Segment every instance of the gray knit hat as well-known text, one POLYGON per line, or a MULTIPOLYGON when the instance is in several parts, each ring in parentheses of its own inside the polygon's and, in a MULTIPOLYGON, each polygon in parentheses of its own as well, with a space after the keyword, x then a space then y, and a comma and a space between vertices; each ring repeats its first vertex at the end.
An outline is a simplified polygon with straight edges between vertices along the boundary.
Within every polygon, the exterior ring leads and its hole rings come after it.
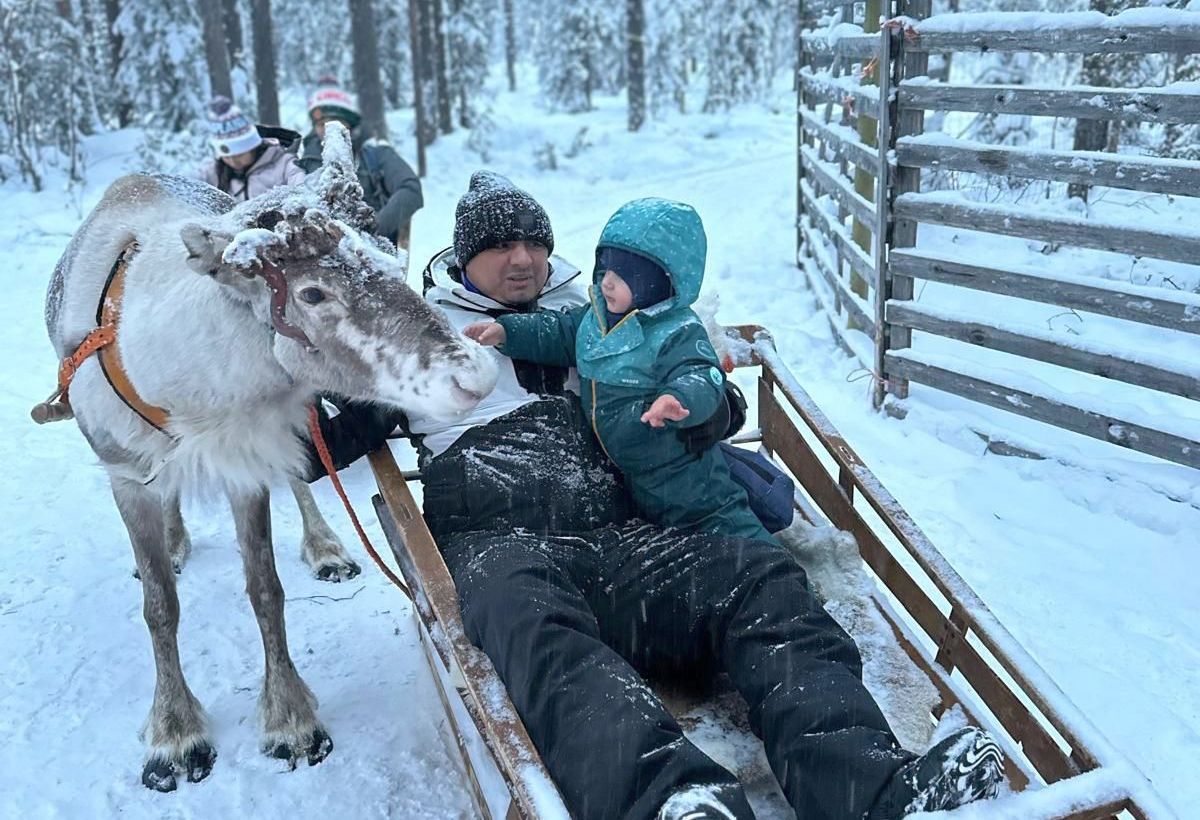
POLYGON ((463 268, 478 253, 510 241, 525 240, 539 242, 551 252, 555 244, 548 215, 539 203, 525 191, 517 188, 507 178, 489 171, 477 171, 471 176, 468 192, 459 200, 456 210, 454 234, 454 249, 458 265, 463 268))

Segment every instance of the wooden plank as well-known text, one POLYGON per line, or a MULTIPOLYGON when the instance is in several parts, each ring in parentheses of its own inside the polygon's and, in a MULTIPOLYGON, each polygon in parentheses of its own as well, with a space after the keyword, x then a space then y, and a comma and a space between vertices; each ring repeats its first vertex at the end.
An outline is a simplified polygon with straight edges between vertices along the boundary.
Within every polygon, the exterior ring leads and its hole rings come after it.
MULTIPOLYGON (((854 507, 847 494, 837 483, 803 437, 797 432, 767 380, 760 379, 758 409, 765 445, 790 469, 824 514, 835 526, 854 535, 864 560, 924 632, 936 642, 950 626, 949 620, 896 559, 854 507)), ((963 640, 947 648, 947 652, 973 689, 1016 741, 1020 743, 1038 773, 1049 780, 1057 780, 1076 774, 1078 770, 1047 731, 1031 714, 972 645, 963 640)), ((968 612, 960 616, 965 629, 970 629, 973 622, 968 612)))
POLYGON ((916 27, 916 36, 908 48, 933 53, 963 52, 1023 52, 1089 54, 1109 53, 1142 54, 1170 53, 1188 54, 1200 51, 1200 27, 1194 26, 1133 24, 1057 27, 1052 23, 1037 29, 1024 28, 952 31, 922 31, 920 23, 916 27))
POLYGON ((912 329, 1003 352, 1191 399, 1200 399, 1200 380, 1193 375, 1129 360, 1122 349, 1089 342, 1093 350, 1086 350, 1061 344, 1053 335, 1033 328, 1024 329, 1019 333, 999 327, 979 318, 950 320, 932 313, 913 303, 890 303, 886 306, 886 320, 912 329))
POLYGON ((853 138, 853 132, 848 129, 839 131, 826 124, 813 112, 801 110, 800 115, 803 122, 803 127, 823 141, 827 147, 833 151, 835 158, 844 158, 877 174, 879 166, 879 158, 875 149, 870 148, 853 138))
POLYGON ((1116 418, 1111 418, 1049 398, 970 376, 921 361, 910 354, 889 353, 885 358, 886 371, 923 384, 991 406, 1130 449, 1200 470, 1200 442, 1195 441, 1116 418))
POLYGON ((935 83, 905 83, 898 88, 899 102, 902 108, 1019 114, 1037 116, 1111 120, 1127 120, 1161 123, 1200 123, 1200 94, 1171 91, 1077 87, 1069 89, 1055 89, 997 85, 958 85, 935 83))
POLYGON ((536 818, 539 796, 533 794, 521 772, 523 766, 536 766, 548 784, 552 782, 499 677, 485 655, 467 640, 461 618, 456 590, 448 570, 390 449, 386 445, 367 455, 386 507, 401 531, 401 540, 423 582, 423 587, 452 654, 442 659, 450 669, 455 664, 461 669, 466 696, 464 702, 510 786, 523 817, 536 818))
POLYGON ((809 206, 806 212, 812 218, 820 231, 833 240, 839 251, 853 268, 866 278, 873 279, 875 275, 874 262, 851 239, 845 225, 837 223, 834 217, 816 204, 817 193, 806 184, 802 192, 809 206))
MULTIPOLYGON (((895 211, 895 199, 904 194, 920 191, 920 169, 900 166, 895 170, 893 187, 888 191, 892 223, 887 245, 889 259, 895 249, 916 246, 918 223, 905 218, 895 211)), ((894 67, 893 89, 900 87, 906 79, 928 75, 928 53, 909 49, 906 39, 902 36, 894 45, 898 66, 894 67)), ((897 93, 894 104, 897 110, 894 137, 898 138, 923 133, 925 112, 918 108, 906 108, 900 105, 897 93)), ((887 300, 910 300, 913 296, 913 280, 896 272, 889 262, 887 274, 890 284, 887 300)), ((932 11, 932 0, 899 0, 897 7, 900 14, 916 20, 928 18, 932 11)), ((911 335, 907 328, 890 328, 884 323, 884 350, 904 349, 911 345, 911 335)), ((908 387, 904 379, 884 380, 883 387, 901 400, 908 395, 908 387)))
POLYGON ((831 196, 864 224, 873 224, 874 204, 855 192, 850 181, 830 172, 813 149, 803 145, 801 149, 801 157, 807 172, 822 190, 831 196))
POLYGON ((1194 265, 1200 258, 1200 234, 1177 233, 1161 229, 1144 229, 1080 218, 1034 215, 1015 207, 947 199, 943 194, 905 194, 896 200, 895 206, 898 213, 913 221, 931 223, 1029 239, 1033 239, 1137 256, 1146 256, 1194 265))
MULTIPOLYGON (((861 306, 845 281, 836 275, 834 271, 829 268, 820 254, 815 252, 811 255, 822 277, 833 291, 840 292, 840 303, 847 313, 859 323, 858 327, 863 328, 863 332, 873 336, 875 330, 874 321, 861 306)), ((802 223, 801 228, 805 235, 805 241, 812 246, 816 238, 802 223)))
POLYGON ((897 161, 900 165, 1086 184, 1185 196, 1200 196, 1200 162, 1084 152, 1042 150, 974 144, 925 143, 902 139, 896 144, 897 161))
POLYGON ((873 85, 864 87, 855 82, 849 87, 834 81, 833 77, 823 77, 806 72, 801 74, 801 79, 807 93, 824 102, 840 107, 848 97, 853 100, 854 112, 870 112, 876 109, 880 101, 873 85))
POLYGON ((935 254, 897 249, 890 253, 889 264, 894 274, 948 284, 1035 301, 1190 333, 1200 333, 1200 296, 1182 292, 1178 294, 1155 288, 1130 286, 1124 289, 1120 283, 1096 280, 1095 284, 1064 280, 1017 271, 969 264, 935 254))
POLYGON ((835 37, 832 41, 826 31, 819 31, 804 34, 800 45, 805 52, 816 55, 839 56, 869 59, 875 56, 878 48, 879 38, 877 34, 853 34, 835 37))

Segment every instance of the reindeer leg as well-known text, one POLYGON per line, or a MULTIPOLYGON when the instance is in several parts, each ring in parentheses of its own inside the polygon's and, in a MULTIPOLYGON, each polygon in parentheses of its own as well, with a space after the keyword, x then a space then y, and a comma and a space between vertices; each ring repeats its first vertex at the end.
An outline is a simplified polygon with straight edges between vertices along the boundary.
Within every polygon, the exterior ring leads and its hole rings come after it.
POLYGON ((178 774, 185 773, 189 782, 199 782, 210 773, 216 757, 210 738, 204 710, 187 685, 180 664, 177 640, 179 606, 171 560, 166 544, 162 501, 157 494, 135 481, 113 476, 111 483, 114 497, 130 536, 138 572, 143 585, 144 617, 150 632, 156 668, 156 681, 153 704, 142 733, 148 748, 148 758, 143 769, 142 783, 149 788, 164 792, 176 789, 178 774))
POLYGON ((182 519, 181 508, 181 500, 178 492, 174 492, 163 500, 163 513, 166 543, 172 566, 176 574, 180 573, 190 554, 192 547, 189 534, 182 519))
POLYGON ((335 582, 351 579, 361 573, 361 568, 348 554, 341 542, 328 525, 319 509, 309 486, 299 479, 293 479, 290 484, 301 514, 303 525, 302 548, 302 558, 317 579, 335 582))
POLYGON ((284 619, 284 595, 275 567, 271 538, 269 494, 265 489, 255 494, 230 496, 245 571, 247 591, 259 625, 264 648, 265 676, 259 703, 259 715, 262 725, 264 753, 288 761, 293 769, 299 757, 307 757, 309 765, 316 765, 332 751, 332 741, 316 715, 317 699, 297 673, 288 651, 284 619))

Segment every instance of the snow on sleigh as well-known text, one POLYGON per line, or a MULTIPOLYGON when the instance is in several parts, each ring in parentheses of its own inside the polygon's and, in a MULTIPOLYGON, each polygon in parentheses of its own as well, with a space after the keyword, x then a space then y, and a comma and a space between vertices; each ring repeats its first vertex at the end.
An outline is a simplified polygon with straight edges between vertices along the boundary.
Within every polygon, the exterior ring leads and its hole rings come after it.
MULTIPOLYGON (((798 554, 827 608, 858 641, 864 660, 864 677, 902 743, 922 751, 933 733, 955 728, 965 721, 990 728, 1006 749, 1009 794, 958 810, 955 816, 1028 820, 1044 818, 1173 817, 1142 774, 1109 745, 996 619, 841 437, 784 366, 768 333, 755 325, 729 329, 736 367, 757 367, 757 426, 752 416, 735 444, 758 447, 796 479, 796 524, 779 536, 798 554)), ((488 658, 465 638, 454 584, 412 495, 390 449, 384 447, 369 456, 379 489, 373 504, 414 600, 413 614, 478 815, 483 818, 566 818, 568 812, 488 658)), ((757 741, 746 726, 744 701, 727 685, 705 693, 682 692, 654 683, 694 743, 740 777, 759 818, 791 818, 757 741)))

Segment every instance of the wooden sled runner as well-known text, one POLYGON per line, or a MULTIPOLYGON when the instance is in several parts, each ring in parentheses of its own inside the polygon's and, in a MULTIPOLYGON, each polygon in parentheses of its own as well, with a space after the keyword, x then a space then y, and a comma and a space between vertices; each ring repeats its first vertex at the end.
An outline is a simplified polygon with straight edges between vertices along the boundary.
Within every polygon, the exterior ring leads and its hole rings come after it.
MULTIPOLYGON (((931 723, 952 707, 960 708, 972 723, 989 728, 1006 747, 1008 780, 1013 793, 992 804, 976 804, 972 816, 1037 820, 1124 817, 1152 820, 1175 817, 1144 776, 1107 742, 1010 635, 867 468, 783 365, 768 333, 756 326, 737 327, 738 367, 758 367, 757 431, 740 436, 738 442, 759 444, 796 478, 798 514, 813 525, 832 525, 853 535, 875 588, 874 604, 895 633, 896 640, 936 687, 941 699, 929 717, 931 723)), ((476 811, 482 818, 566 818, 560 797, 490 662, 464 635, 454 584, 391 451, 385 447, 369 456, 380 491, 373 503, 415 602, 415 621, 467 774, 476 811)))

